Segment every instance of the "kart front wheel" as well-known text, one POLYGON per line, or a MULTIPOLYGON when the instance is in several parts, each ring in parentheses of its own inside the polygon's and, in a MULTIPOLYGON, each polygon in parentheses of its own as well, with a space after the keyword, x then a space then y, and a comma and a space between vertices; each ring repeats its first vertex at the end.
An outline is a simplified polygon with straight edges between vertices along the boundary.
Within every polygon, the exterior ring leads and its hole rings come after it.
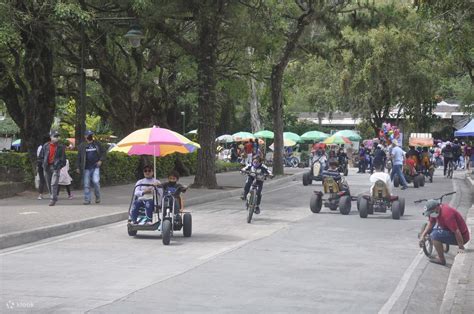
POLYGON ((190 213, 185 213, 183 216, 183 236, 186 237, 191 237, 192 233, 192 217, 190 213))
POLYGON ((400 201, 397 200, 393 202, 391 207, 392 215, 392 219, 397 220, 399 220, 401 215, 401 206, 400 201))
POLYGON ((319 213, 322 207, 322 198, 320 194, 313 194, 310 201, 310 206, 311 212, 315 213, 319 213))
POLYGON ((162 241, 164 245, 168 245, 170 244, 172 228, 170 220, 167 219, 162 222, 162 241))
POLYGON ((366 198, 362 197, 361 196, 359 203, 359 214, 361 218, 367 218, 368 214, 368 201, 366 198))
POLYGON ((351 207, 351 197, 346 195, 344 196, 342 196, 339 201, 339 210, 342 215, 347 215, 350 213, 351 207))
POLYGON ((136 236, 137 234, 137 230, 133 230, 129 227, 127 227, 127 231, 129 236, 136 236))

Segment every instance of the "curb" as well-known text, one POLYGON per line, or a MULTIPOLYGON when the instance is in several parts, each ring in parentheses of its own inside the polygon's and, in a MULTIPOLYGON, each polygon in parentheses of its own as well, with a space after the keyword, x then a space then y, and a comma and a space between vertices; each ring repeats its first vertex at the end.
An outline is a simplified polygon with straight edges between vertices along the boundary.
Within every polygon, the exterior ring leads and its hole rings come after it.
MULTIPOLYGON (((456 309, 456 303, 455 305, 456 296, 456 292, 460 289, 460 285, 462 284, 466 277, 466 275, 463 271, 464 266, 469 255, 474 254, 474 253, 470 252, 466 252, 465 254, 457 255, 455 256, 453 264, 450 271, 448 280, 439 313, 458 313, 460 309, 456 309)), ((468 249, 472 246, 473 241, 472 237, 474 234, 474 206, 471 206, 467 213, 466 218, 466 223, 471 234, 471 239, 465 247, 468 249)), ((466 175, 465 181, 474 193, 474 180, 471 179, 469 175, 466 175)))
MULTIPOLYGON (((33 242, 39 241, 44 239, 99 226, 119 222, 128 219, 128 212, 123 212, 121 213, 115 213, 74 221, 34 229, 0 235, 0 250, 33 242)), ((186 206, 193 206, 240 195, 242 190, 241 188, 237 188, 228 191, 224 191, 209 195, 204 195, 192 198, 186 201, 186 206)), ((267 182, 266 186, 269 187, 279 184, 296 180, 304 171, 280 178, 267 182)))

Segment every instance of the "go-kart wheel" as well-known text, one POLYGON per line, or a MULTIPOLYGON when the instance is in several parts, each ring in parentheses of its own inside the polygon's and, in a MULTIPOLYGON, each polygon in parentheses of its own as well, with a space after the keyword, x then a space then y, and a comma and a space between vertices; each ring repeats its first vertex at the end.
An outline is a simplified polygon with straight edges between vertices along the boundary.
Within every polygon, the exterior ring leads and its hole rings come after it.
POLYGON ((172 228, 170 220, 167 219, 162 222, 162 241, 164 245, 169 245, 171 238, 171 234, 172 230, 170 229, 172 228))
POLYGON ((310 208, 313 213, 319 213, 322 207, 322 196, 319 194, 314 193, 311 198, 310 201, 310 208))
POLYGON ((419 188, 420 184, 420 180, 419 176, 417 176, 413 179, 413 183, 415 188, 419 188))
POLYGON ((191 237, 192 233, 192 217, 190 213, 185 213, 183 216, 183 236, 186 237, 191 237))
POLYGON ((133 230, 129 227, 127 227, 127 231, 129 236, 136 236, 137 234, 137 230, 133 230))
POLYGON ((394 175, 394 177, 393 181, 394 187, 399 187, 400 183, 400 179, 398 175, 394 175))
MULTIPOLYGON (((422 248, 424 253, 427 257, 431 257, 433 249, 433 245, 430 238, 429 234, 425 236, 421 245, 422 248)), ((422 227, 418 236, 420 238, 421 235, 424 231, 427 225, 427 223, 423 223, 422 227)))
POLYGON ((424 175, 420 175, 421 179, 420 177, 420 186, 423 187, 425 186, 425 179, 424 175))
POLYGON ((357 209, 359 212, 360 205, 360 201, 362 197, 362 195, 359 195, 357 198, 357 209))
POLYGON ((331 200, 333 201, 330 201, 328 205, 329 205, 329 209, 332 211, 334 211, 338 209, 339 203, 335 200, 331 200))
POLYGON ((368 214, 368 203, 369 203, 367 199, 363 197, 361 197, 359 204, 359 214, 361 218, 367 218, 368 214))
POLYGON ((368 214, 373 214, 374 212, 374 206, 373 202, 369 201, 368 202, 367 210, 368 214))
POLYGON ((351 197, 346 195, 344 196, 342 196, 339 201, 339 210, 342 215, 347 215, 350 213, 351 207, 351 197))
POLYGON ((397 200, 393 202, 391 207, 392 215, 392 219, 397 220, 399 220, 401 215, 401 206, 400 201, 397 200))
POLYGON ((308 172, 306 173, 304 173, 302 177, 302 181, 304 186, 310 185, 309 184, 309 177, 310 173, 308 172))
POLYGON ((404 198, 400 198, 399 196, 400 208, 400 215, 403 216, 404 216, 405 206, 405 200, 404 198))

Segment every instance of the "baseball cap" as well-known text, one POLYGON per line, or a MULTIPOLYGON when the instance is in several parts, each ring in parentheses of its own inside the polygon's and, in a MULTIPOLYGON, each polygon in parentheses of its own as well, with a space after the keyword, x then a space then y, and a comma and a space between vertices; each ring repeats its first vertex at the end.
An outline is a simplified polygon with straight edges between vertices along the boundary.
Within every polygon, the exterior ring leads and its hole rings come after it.
POLYGON ((396 145, 397 146, 398 146, 398 142, 395 138, 392 142, 392 144, 396 145))
POLYGON ((95 135, 94 134, 94 132, 90 130, 88 130, 85 132, 85 136, 95 135))
POLYGON ((429 216, 440 203, 436 200, 431 199, 427 201, 424 207, 424 210, 423 215, 425 216, 429 216))

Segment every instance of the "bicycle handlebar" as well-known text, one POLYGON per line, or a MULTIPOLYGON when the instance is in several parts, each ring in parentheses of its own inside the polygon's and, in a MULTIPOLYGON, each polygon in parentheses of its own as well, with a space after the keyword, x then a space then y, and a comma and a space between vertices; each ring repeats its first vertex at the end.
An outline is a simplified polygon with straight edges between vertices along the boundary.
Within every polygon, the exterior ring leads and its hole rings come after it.
MULTIPOLYGON (((452 195, 456 193, 456 191, 452 191, 454 192, 451 192, 444 194, 438 198, 432 198, 435 200, 439 200, 440 202, 441 203, 444 197, 447 196, 452 195)), ((420 203, 424 201, 428 201, 428 199, 420 199, 413 202, 416 203, 420 203)))

